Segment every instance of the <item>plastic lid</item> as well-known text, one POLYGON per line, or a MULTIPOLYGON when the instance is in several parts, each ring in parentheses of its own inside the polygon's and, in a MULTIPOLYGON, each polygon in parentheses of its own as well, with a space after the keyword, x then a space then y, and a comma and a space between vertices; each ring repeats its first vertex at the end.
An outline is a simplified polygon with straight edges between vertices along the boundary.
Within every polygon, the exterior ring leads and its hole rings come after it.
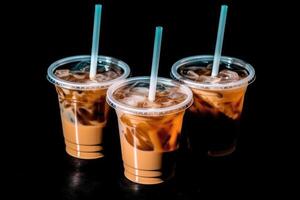
POLYGON ((178 61, 174 64, 173 65, 171 71, 171 77, 177 80, 186 84, 190 87, 198 89, 207 89, 220 90, 237 88, 243 86, 250 84, 255 80, 255 71, 253 67, 249 64, 239 59, 231 57, 227 57, 223 56, 222 55, 220 63, 222 63, 228 65, 236 65, 244 69, 248 72, 248 76, 240 80, 232 82, 226 83, 203 83, 192 80, 185 77, 178 73, 179 68, 187 65, 190 66, 194 64, 195 66, 199 65, 199 62, 202 62, 206 64, 214 62, 213 61, 213 56, 211 55, 199 55, 197 56, 193 56, 184 58, 178 61))
POLYGON ((132 114, 136 115, 149 116, 157 116, 174 113, 179 112, 188 108, 193 102, 193 95, 191 90, 186 86, 178 82, 171 79, 164 78, 158 77, 158 83, 163 84, 169 86, 173 86, 178 87, 178 89, 182 92, 187 95, 187 98, 183 101, 176 105, 168 106, 169 107, 155 108, 139 108, 127 105, 115 99, 113 95, 115 91, 119 88, 128 84, 130 84, 134 83, 138 81, 149 83, 150 81, 150 77, 142 76, 138 77, 135 77, 120 81, 115 83, 108 89, 106 98, 109 105, 118 110, 132 114))
POLYGON ((64 58, 57 61, 51 64, 48 69, 47 74, 47 79, 52 83, 60 87, 69 89, 80 90, 89 90, 94 89, 107 88, 116 81, 121 80, 127 78, 130 73, 130 69, 128 65, 124 62, 115 58, 104 56, 98 56, 98 66, 105 65, 114 65, 123 69, 123 74, 120 76, 114 79, 106 81, 100 82, 96 82, 80 83, 64 80, 58 77, 54 74, 56 69, 57 69, 62 66, 65 65, 72 63, 81 62, 83 61, 90 62, 91 57, 88 55, 80 55, 78 56, 73 56, 64 58))

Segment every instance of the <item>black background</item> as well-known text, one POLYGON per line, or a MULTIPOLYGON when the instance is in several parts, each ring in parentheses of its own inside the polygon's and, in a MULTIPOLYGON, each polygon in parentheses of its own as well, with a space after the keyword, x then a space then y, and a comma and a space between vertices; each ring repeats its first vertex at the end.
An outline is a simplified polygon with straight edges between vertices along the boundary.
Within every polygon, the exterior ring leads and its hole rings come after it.
MULTIPOLYGON (((216 196, 239 197, 263 194, 278 193, 273 187, 279 185, 280 174, 272 171, 283 156, 278 150, 287 141, 283 139, 280 143, 275 141, 279 136, 273 131, 274 126, 280 129, 285 117, 279 104, 285 100, 278 93, 283 87, 277 84, 276 78, 280 77, 280 71, 286 64, 289 53, 286 44, 296 32, 288 26, 293 23, 290 17, 292 6, 287 3, 278 5, 247 0, 241 1, 213 1, 209 0, 197 1, 188 0, 178 1, 147 0, 143 1, 121 0, 93 1, 66 1, 52 0, 54 1, 23 2, 7 7, 11 13, 7 16, 4 40, 10 41, 14 45, 9 45, 6 60, 16 62, 16 69, 11 69, 15 74, 15 81, 21 85, 13 90, 10 87, 3 89, 14 98, 4 100, 13 105, 12 111, 7 113, 5 124, 11 131, 9 139, 13 142, 13 147, 8 143, 4 145, 9 153, 5 153, 5 159, 8 164, 10 178, 9 187, 16 191, 11 195, 45 198, 50 197, 58 199, 106 199, 102 195, 124 199, 150 199, 166 197, 176 199, 199 199, 205 196, 216 196), (73 55, 89 54, 91 49, 94 4, 100 2, 103 6, 100 43, 100 54, 115 57, 124 61, 130 66, 133 76, 150 74, 155 25, 164 26, 159 75, 168 77, 172 64, 183 57, 202 54, 213 54, 220 10, 220 6, 225 2, 229 7, 223 49, 223 54, 245 60, 255 67, 257 80, 249 86, 244 107, 242 133, 237 151, 233 157, 217 160, 199 160, 198 164, 185 162, 182 158, 178 175, 170 184, 152 188, 141 188, 126 181, 122 175, 122 167, 118 152, 118 142, 113 143, 112 151, 116 159, 111 159, 108 165, 99 161, 83 162, 70 158, 65 152, 57 99, 53 85, 46 80, 46 70, 51 63, 61 58, 73 55), (199 173, 192 175, 193 169, 198 169, 199 173), (102 168, 109 172, 103 173, 102 168)), ((119 137, 115 131, 112 136, 119 137)))

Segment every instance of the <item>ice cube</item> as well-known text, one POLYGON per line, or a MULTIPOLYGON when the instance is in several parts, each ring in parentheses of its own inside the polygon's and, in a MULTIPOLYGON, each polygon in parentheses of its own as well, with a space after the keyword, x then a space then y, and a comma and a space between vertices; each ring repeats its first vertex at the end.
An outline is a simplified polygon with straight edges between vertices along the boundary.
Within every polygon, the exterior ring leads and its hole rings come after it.
POLYGON ((106 80, 110 80, 114 79, 118 77, 118 74, 116 72, 112 71, 107 71, 105 72, 106 80))
POLYGON ((149 91, 149 89, 145 87, 134 87, 136 88, 132 88, 131 91, 132 92, 135 94, 146 96, 148 95, 149 91))
POLYGON ((85 73, 75 73, 77 74, 73 73, 72 74, 75 79, 86 79, 87 78, 87 74, 85 73))
POLYGON ((236 74, 237 72, 238 74, 240 78, 240 79, 244 78, 248 76, 248 74, 247 70, 241 69, 237 70, 235 70, 236 74))
POLYGON ((147 100, 145 96, 135 95, 130 95, 130 97, 126 97, 121 100, 124 104, 129 105, 135 107, 136 107, 140 104, 147 100))
POLYGON ((194 80, 198 82, 207 83, 215 83, 220 81, 220 78, 216 77, 212 77, 211 74, 211 70, 206 68, 199 68, 192 70, 188 70, 186 76, 188 78, 194 80))
POLYGON ((221 78, 217 77, 214 77, 205 75, 201 75, 197 80, 198 82, 207 83, 217 83, 221 81, 221 78))
POLYGON ((219 78, 221 78, 221 81, 219 82, 224 83, 229 82, 238 81, 240 78, 238 74, 238 73, 235 72, 230 70, 225 69, 225 70, 220 71, 218 75, 219 78))
MULTIPOLYGON (((118 67, 114 67, 112 68, 113 70, 117 75, 118 76, 120 76, 122 73, 122 69, 118 67)), ((109 69, 108 67, 107 69, 109 69)))
POLYGON ((101 74, 98 73, 97 75, 96 73, 95 80, 101 82, 107 80, 107 77, 105 75, 101 74))
POLYGON ((188 70, 187 73, 186 77, 190 79, 197 80, 199 77, 199 75, 193 71, 192 70, 188 70))
POLYGON ((55 75, 60 78, 66 77, 70 75, 70 70, 66 69, 60 69, 62 70, 57 70, 55 71, 55 75))
POLYGON ((172 87, 161 84, 157 85, 159 86, 157 90, 156 91, 156 97, 154 102, 149 101, 148 99, 149 89, 145 83, 143 82, 137 82, 130 85, 124 86, 123 87, 116 90, 113 95, 119 101, 127 105, 140 108, 156 108, 172 106, 173 105, 183 101, 186 97, 186 95, 182 93, 181 92, 179 88, 177 87, 172 86, 172 87))
POLYGON ((172 99, 172 101, 183 101, 186 97, 186 95, 182 93, 178 92, 173 92, 175 93, 170 93, 169 96, 170 99, 172 99))
POLYGON ((146 108, 157 108, 162 107, 160 103, 161 102, 157 102, 160 101, 156 99, 155 102, 147 101, 143 102, 141 106, 141 107, 146 108))

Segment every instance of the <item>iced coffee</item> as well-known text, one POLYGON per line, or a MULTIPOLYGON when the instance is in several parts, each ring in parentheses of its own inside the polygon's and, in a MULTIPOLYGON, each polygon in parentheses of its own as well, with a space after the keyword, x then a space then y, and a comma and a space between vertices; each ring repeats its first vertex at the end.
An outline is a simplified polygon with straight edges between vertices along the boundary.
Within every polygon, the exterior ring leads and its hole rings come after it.
POLYGON ((156 184, 166 181, 174 175, 175 159, 175 155, 179 145, 178 141, 180 136, 183 118, 185 111, 192 103, 192 93, 189 88, 169 79, 159 78, 156 91, 155 102, 148 101, 149 85, 149 77, 136 77, 113 85, 108 89, 107 99, 110 105, 115 108, 118 117, 120 137, 125 176, 130 180, 137 183, 146 184, 156 184))
POLYGON ((240 128, 240 122, 246 90, 248 85, 253 82, 255 73, 252 66, 239 59, 227 57, 222 57, 218 75, 214 77, 211 76, 213 56, 195 56, 180 60, 173 65, 171 74, 174 79, 179 80, 186 84, 192 89, 194 97, 194 103, 189 109, 185 124, 185 130, 188 136, 188 144, 192 151, 201 153, 206 152, 210 156, 223 156, 231 154, 235 150, 240 128))
POLYGON ((90 63, 90 56, 75 56, 60 60, 52 64, 48 70, 48 80, 55 85, 58 97, 61 115, 61 118, 67 153, 77 158, 90 159, 100 158, 104 156, 103 151, 103 136, 108 117, 109 106, 106 102, 106 93, 107 89, 113 82, 124 79, 129 75, 129 67, 123 62, 113 58, 100 56, 98 59, 96 76, 92 81, 89 77, 90 63))

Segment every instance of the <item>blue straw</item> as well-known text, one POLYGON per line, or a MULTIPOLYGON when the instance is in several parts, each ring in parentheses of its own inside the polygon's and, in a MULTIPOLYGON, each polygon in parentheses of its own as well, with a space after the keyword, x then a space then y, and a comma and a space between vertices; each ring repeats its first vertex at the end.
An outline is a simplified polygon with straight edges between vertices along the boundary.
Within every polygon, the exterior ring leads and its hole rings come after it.
POLYGON ((155 36, 154 47, 153 52, 152 65, 150 81, 150 85, 149 89, 148 100, 153 102, 155 99, 156 89, 158 73, 159 64, 160 54, 161 47, 162 35, 163 28, 159 26, 157 28, 156 26, 155 36))
POLYGON ((221 57, 221 53, 222 49, 223 41, 224 36, 225 28, 227 13, 228 6, 226 5, 222 5, 221 10, 221 12, 219 22, 217 38, 215 50, 214 57, 212 72, 211 76, 215 77, 216 76, 218 75, 219 70, 219 66, 221 57))
POLYGON ((102 9, 102 5, 100 4, 96 4, 95 7, 94 21, 93 32, 93 36, 92 47, 91 56, 90 73, 89 75, 90 79, 94 79, 96 75, 97 71, 97 62, 99 43, 100 33, 101 15, 102 9))

